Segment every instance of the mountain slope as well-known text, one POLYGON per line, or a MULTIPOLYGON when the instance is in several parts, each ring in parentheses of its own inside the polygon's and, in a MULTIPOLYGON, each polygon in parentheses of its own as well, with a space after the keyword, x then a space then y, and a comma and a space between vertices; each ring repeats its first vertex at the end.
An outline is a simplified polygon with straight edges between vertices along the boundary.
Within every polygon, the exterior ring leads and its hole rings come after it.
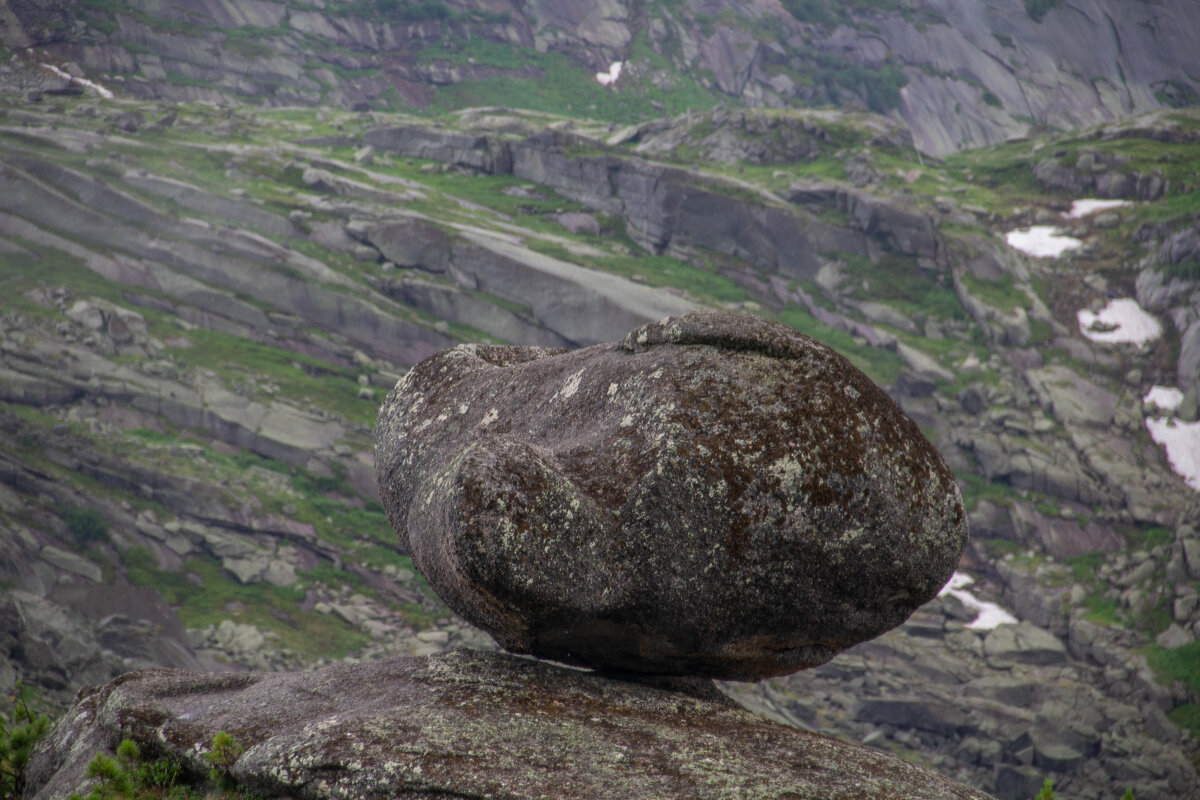
POLYGON ((477 108, 432 121, 388 114, 245 109, 52 96, 9 105, 0 121, 3 312, 0 491, 3 598, 0 678, 59 708, 82 681, 97 682, 138 664, 274 669, 487 642, 433 599, 387 527, 375 497, 369 435, 378 401, 408 365, 456 340, 575 346, 616 337, 637 322, 698 306, 737 308, 776 317, 837 347, 894 394, 956 470, 970 510, 973 541, 964 567, 1023 623, 1021 636, 968 629, 972 613, 943 597, 899 629, 815 671, 730 691, 747 705, 779 719, 892 749, 1003 797, 1028 796, 1047 774, 1079 795, 1181 797, 1194 783, 1197 633, 1200 580, 1197 497, 1152 437, 1156 425, 1183 431, 1194 411, 1198 325, 1195 207, 1200 119, 1180 111, 937 159, 921 156, 899 123, 864 113, 765 110, 700 112, 628 127, 530 112, 477 108), (1076 315, 1133 296, 1158 319, 1161 334, 1143 346, 1103 343, 1076 315), (1060 224, 1083 243, 1060 259, 1030 258, 1006 244, 1005 234, 1036 222, 1060 224), (1071 219, 1070 201, 1092 192, 1128 198, 1131 204, 1071 219), (1154 385, 1192 390, 1172 416, 1142 400, 1154 385))
POLYGON ((909 125, 918 148, 936 155, 1050 129, 1071 129, 1170 106, 1194 105, 1200 95, 1200 27, 1190 1, 1059 0, 767 0, 581 3, 498 0, 299 2, 204 0, 86 0, 78 4, 6 1, 0 5, 0 43, 34 63, 48 61, 101 82, 120 94, 137 98, 392 110, 442 110, 496 104, 628 122, 727 105, 782 107, 829 105, 887 113, 909 125), (605 88, 593 75, 623 62, 616 84, 605 88))

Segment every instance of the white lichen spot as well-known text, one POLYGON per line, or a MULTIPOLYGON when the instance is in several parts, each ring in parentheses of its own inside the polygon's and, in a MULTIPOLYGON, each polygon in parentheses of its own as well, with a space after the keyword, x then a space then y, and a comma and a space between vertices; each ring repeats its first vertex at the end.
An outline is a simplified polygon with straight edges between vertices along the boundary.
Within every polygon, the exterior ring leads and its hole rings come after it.
POLYGON ((804 479, 804 467, 793 457, 785 457, 775 461, 768 467, 768 471, 785 487, 799 485, 804 479))
POLYGON ((643 330, 638 333, 637 340, 638 344, 645 344, 648 340, 648 332, 645 330, 643 330))
POLYGON ((617 383, 611 383, 608 387, 607 392, 608 397, 614 397, 617 392, 619 387, 617 383))
POLYGON ((856 527, 851 527, 842 532, 839 538, 841 542, 838 544, 843 546, 854 542, 858 539, 863 536, 864 532, 862 528, 856 527))
POLYGON ((663 373, 662 368, 658 368, 652 373, 648 375, 648 379, 657 379, 661 377, 663 373))
POLYGON ((844 394, 852 400, 857 400, 861 395, 859 391, 852 386, 846 384, 843 388, 844 394))
POLYGON ((577 393, 585 369, 581 369, 569 376, 566 382, 555 396, 563 400, 568 400, 577 393))
POLYGON ((464 403, 459 405, 458 409, 458 413, 461 415, 466 414, 469 409, 469 404, 464 403))
POLYGON ((446 421, 449 417, 449 415, 445 413, 439 414, 436 420, 438 423, 442 423, 446 421))
POLYGON ((491 408, 480 422, 480 427, 486 427, 497 420, 499 415, 497 408, 491 408))
POLYGON ((634 423, 634 418, 632 414, 628 414, 621 420, 620 425, 622 428, 631 427, 634 423))

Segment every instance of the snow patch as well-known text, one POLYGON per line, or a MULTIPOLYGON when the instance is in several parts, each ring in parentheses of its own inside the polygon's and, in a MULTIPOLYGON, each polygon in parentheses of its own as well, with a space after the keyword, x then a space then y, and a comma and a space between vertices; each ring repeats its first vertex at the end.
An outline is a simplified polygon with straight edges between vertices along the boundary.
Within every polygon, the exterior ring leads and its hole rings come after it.
POLYGON ((1130 298, 1121 298, 1110 301, 1098 314, 1086 309, 1077 312, 1077 318, 1082 334, 1092 341, 1111 343, 1133 343, 1140 346, 1161 336, 1162 328, 1157 319, 1143 310, 1135 300, 1130 298))
POLYGON ((1184 394, 1182 390, 1172 387, 1166 387, 1154 385, 1147 393, 1143 399, 1143 403, 1152 404, 1166 411, 1175 411, 1182 401, 1184 394))
POLYGON ((976 613, 976 618, 964 627, 974 630, 990 630, 1001 624, 1012 624, 1018 622, 1017 618, 997 604, 979 600, 969 593, 965 588, 974 583, 974 579, 965 573, 955 572, 938 596, 950 595, 958 599, 967 609, 976 613))
POLYGON ((620 75, 624 63, 620 61, 616 61, 611 64, 608 72, 599 72, 595 74, 596 80, 603 86, 607 86, 615 84, 620 75))
POLYGON ((114 95, 110 90, 95 82, 85 78, 75 77, 66 72, 53 64, 43 63, 42 66, 49 70, 57 76, 67 80, 95 90, 102 97, 106 99, 113 99, 114 95))
POLYGON ((1074 201, 1070 210, 1066 216, 1071 219, 1079 219, 1094 213, 1108 209, 1130 205, 1131 203, 1125 200, 1108 200, 1086 199, 1074 201))
POLYGON ((1078 248, 1084 243, 1080 240, 1062 233, 1061 229, 1051 226, 1040 225, 1008 232, 1005 236, 1007 243, 1012 247, 1026 254, 1037 257, 1059 257, 1062 253, 1078 248))
POLYGON ((1173 470, 1183 478, 1187 485, 1196 491, 1200 491, 1200 422, 1186 423, 1173 418, 1148 418, 1145 423, 1153 440, 1165 448, 1168 460, 1173 470))

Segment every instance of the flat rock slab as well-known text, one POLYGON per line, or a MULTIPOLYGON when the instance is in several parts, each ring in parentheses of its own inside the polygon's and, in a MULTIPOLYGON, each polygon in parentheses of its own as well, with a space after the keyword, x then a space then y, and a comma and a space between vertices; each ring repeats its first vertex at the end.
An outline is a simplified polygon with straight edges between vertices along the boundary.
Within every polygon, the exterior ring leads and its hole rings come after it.
POLYGON ((1017 663, 1044 665, 1062 663, 1068 660, 1068 655, 1064 644, 1058 637, 1046 630, 1038 627, 1027 621, 1021 621, 1014 624, 1000 624, 988 634, 983 643, 983 651, 990 665, 1001 668, 1017 663))
POLYGON ((570 352, 540 348, 461 345, 417 364, 396 386, 381 409, 376 434, 376 461, 382 499, 402 543, 443 600, 510 650, 599 669, 754 680, 824 663, 838 652, 900 624, 942 587, 953 572, 968 532, 958 487, 945 464, 914 423, 880 388, 837 353, 792 329, 754 316, 696 312, 636 328, 623 341, 570 352))
POLYGON ((401 657, 300 673, 209 674, 170 670, 133 672, 103 687, 86 688, 35 754, 28 773, 27 800, 49 800, 87 791, 86 764, 99 752, 109 753, 123 737, 133 738, 147 757, 173 753, 191 774, 204 775, 210 765, 203 759, 216 732, 227 731, 246 749, 231 770, 238 784, 267 798, 547 798, 745 798, 986 800, 987 796, 937 774, 876 751, 768 722, 736 706, 705 681, 659 679, 659 685, 625 682, 500 653, 457 651, 427 658, 401 657))

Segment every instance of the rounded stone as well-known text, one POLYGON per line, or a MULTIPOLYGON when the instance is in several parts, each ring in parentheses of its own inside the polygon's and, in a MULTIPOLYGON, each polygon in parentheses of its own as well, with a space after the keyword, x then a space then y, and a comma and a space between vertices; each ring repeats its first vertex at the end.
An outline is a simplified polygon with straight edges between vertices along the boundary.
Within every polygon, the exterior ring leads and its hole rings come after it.
POLYGON ((900 624, 944 585, 956 566, 968 530, 960 495, 950 471, 919 429, 883 391, 839 354, 790 328, 754 316, 698 312, 642 326, 620 341, 575 351, 461 344, 414 366, 384 401, 376 431, 377 472, 384 505, 403 546, 444 601, 511 651, 607 670, 754 680, 824 663, 840 651, 900 624))

